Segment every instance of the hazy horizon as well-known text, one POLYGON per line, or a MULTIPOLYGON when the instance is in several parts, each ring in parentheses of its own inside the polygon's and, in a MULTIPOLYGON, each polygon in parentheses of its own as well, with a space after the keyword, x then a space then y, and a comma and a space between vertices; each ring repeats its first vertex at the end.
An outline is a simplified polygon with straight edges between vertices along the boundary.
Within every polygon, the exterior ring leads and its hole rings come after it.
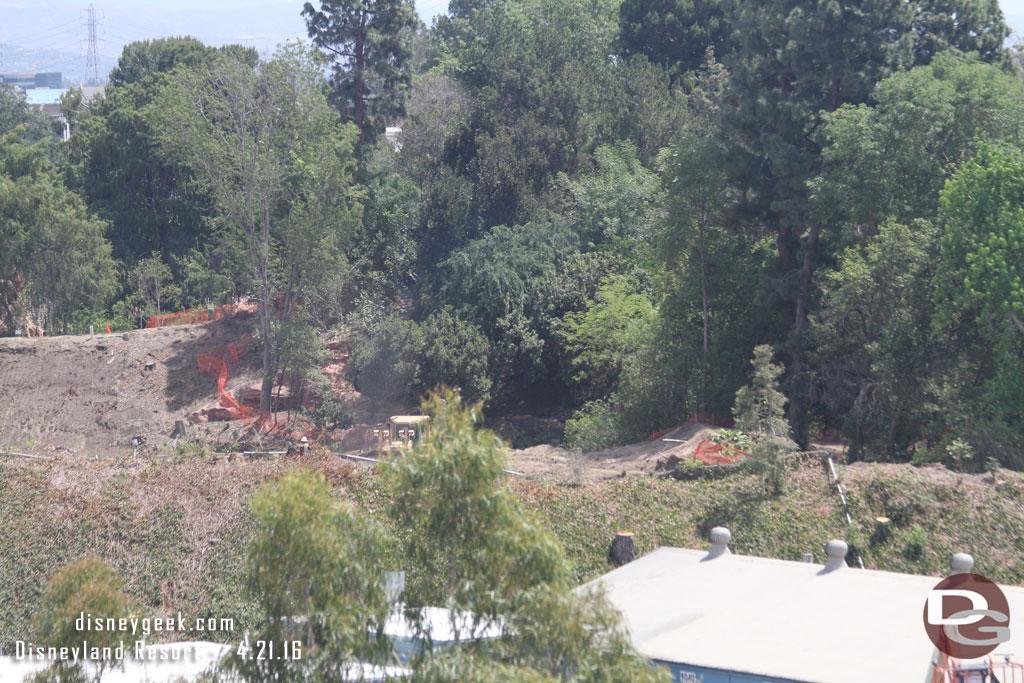
MULTIPOLYGON (((210 45, 241 44, 255 48, 264 54, 271 53, 278 44, 290 40, 308 38, 301 14, 304 2, 293 0, 220 0, 216 3, 200 0, 179 0, 174 5, 145 1, 110 0, 95 3, 100 78, 104 80, 120 55, 124 45, 134 41, 184 35, 190 35, 210 45)), ((65 0, 52 0, 45 4, 24 0, 0 0, 0 71, 9 72, 33 69, 40 71, 61 71, 68 80, 83 81, 90 75, 86 73, 87 4, 65 0)), ((1001 7, 1016 36, 1024 37, 1024 0, 1002 0, 1001 7)), ((416 0, 417 13, 428 26, 433 17, 447 10, 447 0, 416 0)))
MULTIPOLYGON (((292 0, 220 0, 214 3, 197 0, 179 0, 174 4, 120 0, 94 1, 100 78, 104 79, 115 64, 125 45, 133 41, 189 35, 213 46, 237 43, 255 48, 264 54, 272 52, 278 44, 295 39, 308 39, 301 12, 304 2, 292 0)), ((40 71, 61 71, 68 80, 86 80, 87 31, 87 4, 65 0, 52 0, 45 4, 23 0, 0 0, 0 71, 9 72, 33 69, 40 71)), ((418 0, 415 5, 422 20, 429 25, 434 16, 447 10, 447 0, 418 0)))

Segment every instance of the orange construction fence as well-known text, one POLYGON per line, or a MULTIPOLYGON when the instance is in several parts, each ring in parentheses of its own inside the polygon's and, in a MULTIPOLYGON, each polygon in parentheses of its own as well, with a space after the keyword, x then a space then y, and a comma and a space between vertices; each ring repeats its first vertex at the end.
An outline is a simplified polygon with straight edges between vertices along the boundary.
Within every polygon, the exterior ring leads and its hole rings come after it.
POLYGON ((218 399, 221 406, 228 410, 232 419, 242 419, 256 416, 256 411, 239 404, 226 389, 226 384, 230 376, 228 368, 238 365, 241 359, 250 348, 251 335, 247 335, 241 340, 210 352, 197 354, 197 362, 201 373, 217 377, 218 383, 218 399))
POLYGON ((234 316, 242 310, 251 310, 251 306, 242 302, 222 306, 204 307, 199 307, 177 312, 151 316, 147 328, 152 328, 175 325, 202 323, 234 316))

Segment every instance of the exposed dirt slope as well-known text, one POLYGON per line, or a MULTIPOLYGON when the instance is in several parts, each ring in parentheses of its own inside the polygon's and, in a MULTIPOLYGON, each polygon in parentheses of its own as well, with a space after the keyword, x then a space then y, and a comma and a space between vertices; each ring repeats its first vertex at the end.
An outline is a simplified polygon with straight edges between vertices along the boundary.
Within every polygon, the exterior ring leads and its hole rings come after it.
POLYGON ((598 452, 575 455, 569 450, 549 445, 540 445, 512 452, 511 469, 533 478, 551 478, 557 481, 572 483, 590 483, 630 474, 655 472, 659 463, 673 456, 680 459, 691 458, 699 443, 715 431, 714 427, 700 423, 692 423, 677 428, 656 439, 607 449, 598 452))
MULTIPOLYGON (((175 423, 197 409, 216 403, 216 379, 199 373, 196 356, 238 341, 249 329, 245 321, 226 319, 212 323, 132 331, 127 341, 119 337, 66 336, 28 339, 0 338, 0 446, 37 453, 55 450, 92 454, 130 451, 133 437, 141 437, 147 449, 161 449, 169 439, 175 423), (152 371, 144 370, 148 362, 154 363, 152 371)), ((229 389, 256 378, 254 353, 232 372, 229 389)), ((224 425, 210 425, 211 432, 224 431, 224 425)))

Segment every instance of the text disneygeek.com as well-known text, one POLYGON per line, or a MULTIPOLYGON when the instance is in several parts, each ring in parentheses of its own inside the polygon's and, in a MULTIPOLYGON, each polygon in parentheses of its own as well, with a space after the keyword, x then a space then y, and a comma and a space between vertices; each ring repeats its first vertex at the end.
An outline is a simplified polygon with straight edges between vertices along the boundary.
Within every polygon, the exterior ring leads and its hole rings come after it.
POLYGON ((74 620, 74 630, 82 636, 82 642, 62 647, 42 646, 30 641, 18 640, 14 642, 14 651, 0 654, 13 655, 16 660, 55 661, 114 661, 132 658, 140 660, 195 659, 194 648, 186 644, 173 650, 148 648, 145 639, 154 634, 172 633, 176 634, 221 633, 235 631, 235 621, 231 618, 201 618, 186 620, 180 612, 170 617, 130 617, 108 618, 83 612, 74 620), (125 637, 114 641, 110 635, 125 637), (90 643, 90 638, 103 644, 90 643))

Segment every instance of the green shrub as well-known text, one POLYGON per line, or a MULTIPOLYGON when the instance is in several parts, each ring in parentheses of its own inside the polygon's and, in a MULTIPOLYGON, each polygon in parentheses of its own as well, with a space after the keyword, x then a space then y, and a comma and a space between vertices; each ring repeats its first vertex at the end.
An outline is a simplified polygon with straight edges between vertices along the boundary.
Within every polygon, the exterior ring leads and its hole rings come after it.
POLYGON ((459 389, 462 397, 468 402, 486 401, 490 397, 491 381, 488 375, 488 342, 478 327, 455 316, 450 309, 443 309, 427 318, 421 325, 416 353, 418 365, 413 387, 414 394, 418 397, 439 386, 447 386, 459 389))
POLYGON ((592 452, 601 450, 620 442, 620 427, 617 413, 612 407, 609 401, 602 400, 588 402, 566 422, 564 441, 569 448, 576 448, 584 452, 592 452))
POLYGON ((349 368, 352 380, 359 391, 369 397, 382 400, 398 400, 408 398, 417 370, 416 355, 418 344, 419 328, 415 322, 392 317, 381 322, 376 334, 355 345, 352 352, 349 368))
POLYGON ((908 560, 917 562, 923 559, 928 541, 927 532, 919 525, 915 525, 906 537, 902 554, 908 560))
POLYGON ((488 345, 486 339, 477 327, 458 318, 449 309, 443 309, 420 323, 393 317, 381 322, 377 334, 356 345, 351 357, 350 371, 355 384, 362 393, 376 399, 415 401, 431 389, 442 385, 457 388, 469 402, 486 401, 490 395, 491 381, 488 375, 488 345))
POLYGON ((722 429, 710 435, 708 440, 716 444, 731 448, 749 452, 753 446, 751 438, 745 433, 741 431, 732 429, 722 429))

